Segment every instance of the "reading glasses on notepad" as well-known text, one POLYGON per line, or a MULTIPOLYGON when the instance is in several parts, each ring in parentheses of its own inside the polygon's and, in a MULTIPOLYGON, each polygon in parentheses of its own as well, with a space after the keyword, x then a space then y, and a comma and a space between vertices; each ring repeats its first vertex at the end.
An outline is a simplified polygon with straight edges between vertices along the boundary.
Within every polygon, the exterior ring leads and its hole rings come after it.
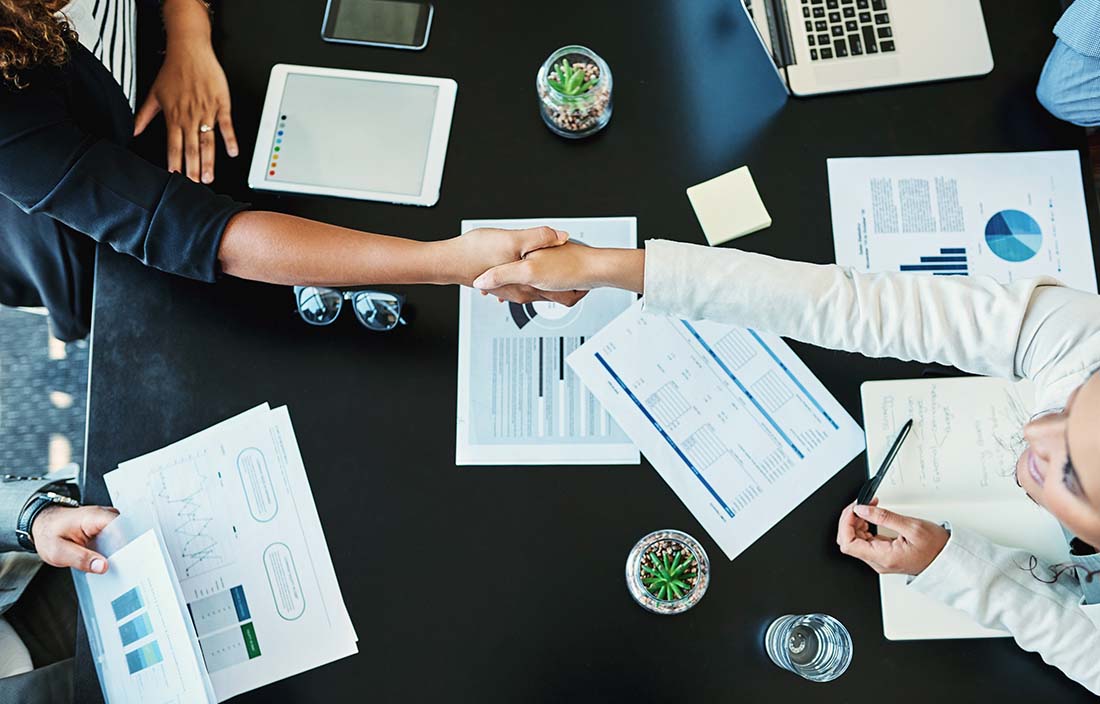
POLYGON ((304 321, 312 325, 323 326, 333 323, 341 313, 345 301, 351 301, 357 321, 369 330, 383 332, 392 330, 398 326, 408 324, 401 314, 405 303, 405 295, 365 289, 345 290, 313 286, 295 286, 294 291, 298 313, 304 321))

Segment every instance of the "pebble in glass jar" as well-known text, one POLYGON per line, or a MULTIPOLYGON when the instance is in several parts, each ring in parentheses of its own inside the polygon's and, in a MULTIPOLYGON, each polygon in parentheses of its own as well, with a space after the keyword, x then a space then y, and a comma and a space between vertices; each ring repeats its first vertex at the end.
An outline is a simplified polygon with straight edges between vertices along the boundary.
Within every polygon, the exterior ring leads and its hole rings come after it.
POLYGON ((563 47, 552 53, 540 68, 536 82, 541 114, 545 123, 554 133, 567 138, 580 138, 592 135, 607 125, 612 113, 612 74, 605 61, 597 54, 586 47, 574 45, 563 47))
POLYGON ((628 554, 626 565, 626 580, 629 593, 640 606, 654 613, 665 615, 680 614, 696 605, 706 592, 709 582, 709 559, 701 544, 688 534, 677 530, 667 529, 650 533, 641 539, 628 554))

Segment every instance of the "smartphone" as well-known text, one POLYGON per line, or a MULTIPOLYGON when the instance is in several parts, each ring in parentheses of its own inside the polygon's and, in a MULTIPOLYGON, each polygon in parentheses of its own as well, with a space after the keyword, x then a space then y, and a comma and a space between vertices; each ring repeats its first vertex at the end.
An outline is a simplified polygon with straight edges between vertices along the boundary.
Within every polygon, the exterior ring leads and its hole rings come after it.
POLYGON ((426 48, 434 10, 432 3, 422 0, 328 0, 322 30, 322 37, 325 41, 415 50, 426 48))

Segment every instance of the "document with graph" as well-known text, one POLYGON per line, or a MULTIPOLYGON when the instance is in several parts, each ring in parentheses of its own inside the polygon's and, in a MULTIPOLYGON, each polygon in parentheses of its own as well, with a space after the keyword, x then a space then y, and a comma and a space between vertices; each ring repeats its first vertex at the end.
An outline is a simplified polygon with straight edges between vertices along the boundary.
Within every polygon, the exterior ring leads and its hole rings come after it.
MULTIPOLYGON (((635 298, 633 293, 613 290, 594 290, 572 308, 544 301, 525 305, 507 303, 465 287, 460 292, 456 461, 458 465, 638 464, 641 456, 629 439, 565 363, 567 356, 632 304, 635 298)), ((462 232, 481 227, 519 229, 544 225, 569 232, 572 240, 600 247, 636 248, 636 218, 621 218, 497 220, 462 221, 462 232)))
POLYGON ((73 571, 74 581, 104 699, 109 704, 210 704, 216 700, 190 621, 186 617, 182 594, 173 573, 163 540, 155 529, 139 531, 123 516, 107 526, 92 543, 92 547, 108 558, 109 570, 100 576, 73 571))
POLYGON ((568 363, 732 561, 864 449, 863 431, 780 338, 748 329, 708 322, 694 322, 644 313, 640 301, 569 356, 568 363))
POLYGON ((1077 151, 1038 152, 829 159, 827 164, 836 262, 863 272, 917 272, 935 276, 988 275, 1003 283, 1046 275, 1085 292, 1097 292, 1080 158, 1077 151))
POLYGON ((155 528, 162 535, 205 666, 218 701, 357 652, 356 636, 342 598, 287 409, 261 406, 166 448, 126 463, 104 476, 115 507, 141 527, 155 528))

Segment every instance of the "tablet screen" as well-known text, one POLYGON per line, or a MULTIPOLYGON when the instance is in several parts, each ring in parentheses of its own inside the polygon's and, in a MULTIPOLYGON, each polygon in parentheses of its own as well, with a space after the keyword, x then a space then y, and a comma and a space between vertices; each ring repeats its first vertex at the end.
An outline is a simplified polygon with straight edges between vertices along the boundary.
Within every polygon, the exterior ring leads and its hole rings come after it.
POLYGON ((291 73, 287 76, 271 148, 266 180, 298 184, 417 196, 422 188, 435 114, 438 90, 436 86, 291 73))
POLYGON ((416 43, 423 13, 428 9, 426 5, 396 0, 343 0, 335 3, 336 13, 332 28, 332 36, 341 39, 361 40, 382 43, 408 46, 416 43))

